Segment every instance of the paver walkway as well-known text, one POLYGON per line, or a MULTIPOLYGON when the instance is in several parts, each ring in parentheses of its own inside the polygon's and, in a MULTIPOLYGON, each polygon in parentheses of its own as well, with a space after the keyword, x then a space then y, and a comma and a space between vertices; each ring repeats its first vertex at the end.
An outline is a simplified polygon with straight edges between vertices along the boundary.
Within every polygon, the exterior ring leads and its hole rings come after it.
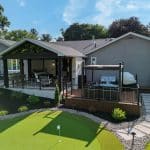
POLYGON ((129 127, 129 128, 122 129, 118 130, 116 130, 116 133, 120 136, 125 140, 132 140, 132 134, 130 133, 135 132, 136 133, 135 138, 138 138, 143 137, 147 135, 150 135, 150 122, 146 121, 144 121, 136 125, 132 128, 129 127))

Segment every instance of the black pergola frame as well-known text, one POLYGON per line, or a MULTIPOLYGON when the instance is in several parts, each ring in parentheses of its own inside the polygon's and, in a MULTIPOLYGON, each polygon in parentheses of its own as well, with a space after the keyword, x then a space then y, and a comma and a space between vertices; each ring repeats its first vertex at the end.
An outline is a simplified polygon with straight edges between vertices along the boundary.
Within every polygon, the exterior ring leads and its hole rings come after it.
MULTIPOLYGON (((93 80, 93 74, 94 70, 109 70, 112 71, 110 70, 115 71, 119 71, 119 89, 121 89, 123 85, 123 77, 124 67, 123 63, 119 63, 118 65, 84 65, 84 63, 82 63, 82 90, 83 92, 84 84, 84 74, 85 70, 91 70, 92 72, 92 82, 93 80)), ((120 91, 121 93, 121 90, 120 91)))

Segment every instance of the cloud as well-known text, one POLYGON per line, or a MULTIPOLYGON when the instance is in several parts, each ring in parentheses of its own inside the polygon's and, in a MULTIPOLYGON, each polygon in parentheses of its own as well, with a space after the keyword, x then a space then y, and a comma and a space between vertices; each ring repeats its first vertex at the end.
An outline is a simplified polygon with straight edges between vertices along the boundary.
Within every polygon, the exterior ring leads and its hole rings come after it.
POLYGON ((25 7, 26 5, 26 1, 24 0, 17 0, 18 3, 20 7, 25 7))
POLYGON ((88 1, 89 0, 69 0, 69 2, 65 8, 63 14, 63 19, 67 24, 71 24, 71 23, 75 22, 76 19, 81 15, 82 15, 81 13, 83 8, 85 8, 86 4, 88 1))
POLYGON ((150 1, 145 1, 147 0, 143 1, 138 1, 140 0, 134 1, 132 0, 128 2, 126 6, 126 8, 130 10, 135 10, 144 9, 147 10, 145 9, 150 9, 150 1))
POLYGON ((88 23, 101 24, 107 26, 114 20, 116 19, 123 18, 127 18, 133 16, 141 17, 141 12, 144 12, 144 13, 144 14, 147 18, 150 11, 150 0, 93 0, 93 5, 89 5, 91 1, 92 0, 69 0, 68 4, 67 5, 64 10, 63 15, 63 20, 69 25, 75 22, 84 23, 88 23), (89 12, 90 9, 90 13, 88 13, 86 12, 89 12), (145 11, 146 11, 148 12, 146 14, 145 11))
POLYGON ((96 4, 95 5, 95 9, 97 10, 97 14, 93 17, 93 22, 95 23, 99 23, 104 25, 107 26, 115 19, 118 17, 123 16, 131 17, 130 16, 130 15, 133 16, 139 14, 139 10, 143 11, 148 10, 150 9, 150 1, 142 0, 144 1, 138 0, 106 0, 97 0, 96 4))

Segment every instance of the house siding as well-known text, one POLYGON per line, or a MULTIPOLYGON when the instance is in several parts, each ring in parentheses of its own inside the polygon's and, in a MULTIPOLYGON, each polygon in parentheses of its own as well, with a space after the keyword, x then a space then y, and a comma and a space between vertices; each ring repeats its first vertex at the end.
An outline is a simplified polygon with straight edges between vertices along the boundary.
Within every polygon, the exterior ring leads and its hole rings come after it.
MULTIPOLYGON (((91 57, 96 57, 97 59, 97 64, 117 64, 121 62, 124 62, 124 70, 129 72, 135 75, 137 74, 138 76, 138 81, 140 85, 140 86, 149 87, 150 87, 150 45, 150 41, 146 40, 133 36, 132 35, 132 39, 130 35, 130 38, 128 37, 121 39, 109 45, 90 54, 88 56, 86 60, 86 64, 90 64, 91 62, 91 57)), ((112 74, 119 74, 116 72, 113 73, 109 71, 95 71, 94 75, 94 79, 95 81, 99 81, 100 75, 105 74, 111 73, 112 74)), ((87 80, 91 80, 91 72, 89 71, 87 71, 87 80)))

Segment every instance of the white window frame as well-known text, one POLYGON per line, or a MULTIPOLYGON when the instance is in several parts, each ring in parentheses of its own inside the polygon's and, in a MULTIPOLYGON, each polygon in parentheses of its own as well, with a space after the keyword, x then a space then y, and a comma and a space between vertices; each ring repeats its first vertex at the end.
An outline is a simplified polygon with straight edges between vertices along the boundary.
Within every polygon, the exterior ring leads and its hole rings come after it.
POLYGON ((15 73, 20 72, 19 65, 18 66, 19 60, 17 59, 15 59, 15 70, 13 64, 14 63, 14 59, 9 59, 10 63, 10 68, 8 70, 9 73, 15 73))
POLYGON ((96 65, 97 61, 96 63, 97 59, 97 58, 92 56, 91 59, 91 65, 96 65), (93 60, 94 58, 94 62, 93 60))

